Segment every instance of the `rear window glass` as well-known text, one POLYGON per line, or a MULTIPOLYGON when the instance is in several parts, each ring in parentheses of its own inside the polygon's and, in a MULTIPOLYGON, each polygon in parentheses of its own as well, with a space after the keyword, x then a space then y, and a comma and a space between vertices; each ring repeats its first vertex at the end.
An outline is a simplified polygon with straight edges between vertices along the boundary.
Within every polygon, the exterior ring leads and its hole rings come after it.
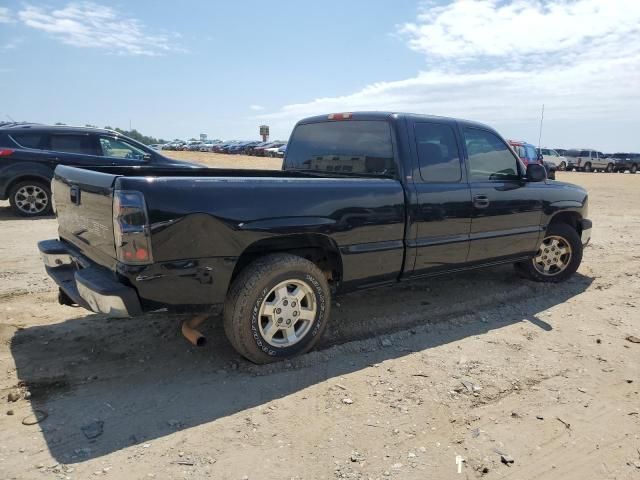
POLYGON ((42 148, 45 138, 45 134, 35 133, 20 133, 16 134, 12 134, 11 137, 18 145, 25 148, 36 149, 42 148))
POLYGON ((285 164, 287 169, 297 169, 324 172, 391 175, 395 173, 390 125, 384 121, 370 121, 350 120, 348 121, 325 122, 301 125, 297 126, 288 145, 285 164))
POLYGON ((50 144, 50 150, 55 151, 69 153, 94 155, 98 154, 90 137, 86 135, 51 135, 50 144))

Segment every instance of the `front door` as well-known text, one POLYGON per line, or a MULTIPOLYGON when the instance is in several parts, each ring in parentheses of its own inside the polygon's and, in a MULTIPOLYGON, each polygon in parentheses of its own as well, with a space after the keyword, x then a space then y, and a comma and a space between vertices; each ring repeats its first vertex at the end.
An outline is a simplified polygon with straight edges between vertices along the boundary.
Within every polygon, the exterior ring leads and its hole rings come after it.
POLYGON ((410 142, 413 153, 415 168, 412 175, 414 183, 414 198, 411 203, 411 216, 413 224, 413 244, 415 251, 414 275, 420 275, 441 270, 448 270, 457 268, 466 261, 469 245, 469 237, 471 222, 471 199, 459 141, 454 123, 417 122, 409 130, 410 142))
POLYGON ((473 127, 465 127, 463 131, 468 162, 468 171, 473 207, 468 261, 480 263, 527 255, 536 252, 541 230, 542 201, 540 189, 534 184, 524 181, 523 167, 507 145, 498 135, 491 131, 473 127))

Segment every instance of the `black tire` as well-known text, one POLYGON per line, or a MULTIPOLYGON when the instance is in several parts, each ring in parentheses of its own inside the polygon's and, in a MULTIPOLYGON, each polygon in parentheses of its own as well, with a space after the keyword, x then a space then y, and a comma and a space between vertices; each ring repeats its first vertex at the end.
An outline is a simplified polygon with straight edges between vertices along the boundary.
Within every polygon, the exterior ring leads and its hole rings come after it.
POLYGON ((633 164, 630 169, 630 173, 632 174, 636 174, 638 169, 638 165, 637 164, 633 164))
POLYGON ((33 180, 27 180, 16 183, 9 189, 9 198, 10 204, 14 212, 19 215, 25 217, 34 217, 48 215, 52 213, 51 200, 51 195, 50 186, 41 181, 33 180), (25 202, 24 192, 38 193, 34 197, 34 202, 27 204, 25 202))
POLYGON ((559 170, 561 171, 565 171, 567 169, 566 162, 562 161, 559 166, 559 170))
POLYGON ((545 235, 545 239, 549 237, 559 237, 565 240, 571 248, 571 257, 565 269, 554 274, 542 274, 535 266, 535 262, 533 258, 527 261, 514 264, 516 270, 518 274, 527 279, 540 282, 557 283, 565 281, 573 275, 579 267, 582 259, 583 252, 583 248, 580 237, 575 229, 571 226, 565 223, 556 223, 549 226, 545 235))
POLYGON ((586 172, 592 172, 592 166, 590 162, 586 162, 588 163, 585 163, 584 170, 586 172))
MULTIPOLYGON (((233 346, 242 356, 255 363, 260 364, 269 363, 305 353, 315 345, 325 330, 330 314, 331 295, 328 283, 322 272, 315 264, 301 257, 289 254, 272 254, 258 259, 244 268, 234 281, 227 295, 223 312, 225 334, 233 346), (260 315, 262 306, 276 286, 289 281, 301 282, 306 285, 315 307, 315 314, 303 336, 293 344, 280 346, 273 344, 274 334, 271 343, 262 334, 265 318, 260 315)), ((282 332, 283 342, 286 335, 282 332)))
POLYGON ((609 163, 606 168, 606 172, 608 173, 612 173, 614 170, 614 165, 611 163, 609 163))

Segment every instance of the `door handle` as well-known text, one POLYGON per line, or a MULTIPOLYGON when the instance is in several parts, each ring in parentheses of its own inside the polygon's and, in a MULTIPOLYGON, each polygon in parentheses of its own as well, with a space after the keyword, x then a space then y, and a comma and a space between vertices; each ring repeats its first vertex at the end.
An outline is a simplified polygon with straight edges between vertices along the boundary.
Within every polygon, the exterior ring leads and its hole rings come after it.
POLYGON ((70 187, 70 199, 71 203, 75 204, 76 205, 80 205, 80 192, 81 192, 80 188, 76 185, 70 187))
POLYGON ((473 203, 476 208, 486 208, 488 207, 490 203, 488 197, 485 195, 475 195, 473 198, 473 203))

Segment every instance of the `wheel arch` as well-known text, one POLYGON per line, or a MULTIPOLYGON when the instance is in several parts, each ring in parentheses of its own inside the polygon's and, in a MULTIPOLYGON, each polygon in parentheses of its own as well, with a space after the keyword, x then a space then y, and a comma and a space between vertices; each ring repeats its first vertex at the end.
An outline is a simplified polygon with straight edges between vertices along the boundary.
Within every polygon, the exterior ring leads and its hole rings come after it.
POLYGON ((341 256, 337 244, 329 236, 321 234, 292 234, 290 235, 281 235, 256 241, 247 247, 238 258, 231 277, 230 284, 245 267, 258 258, 275 253, 288 253, 302 257, 317 265, 331 283, 336 284, 342 279, 343 270, 341 256))
POLYGON ((26 181, 34 181, 39 183, 43 183, 50 188, 51 179, 47 177, 36 174, 23 174, 25 175, 20 175, 10 180, 7 185, 6 190, 7 195, 16 184, 26 181))
POLYGON ((579 212, 575 211, 561 211, 554 214, 550 219, 547 226, 547 230, 552 224, 565 223, 574 228, 580 236, 582 232, 582 226, 581 221, 583 217, 579 212))

